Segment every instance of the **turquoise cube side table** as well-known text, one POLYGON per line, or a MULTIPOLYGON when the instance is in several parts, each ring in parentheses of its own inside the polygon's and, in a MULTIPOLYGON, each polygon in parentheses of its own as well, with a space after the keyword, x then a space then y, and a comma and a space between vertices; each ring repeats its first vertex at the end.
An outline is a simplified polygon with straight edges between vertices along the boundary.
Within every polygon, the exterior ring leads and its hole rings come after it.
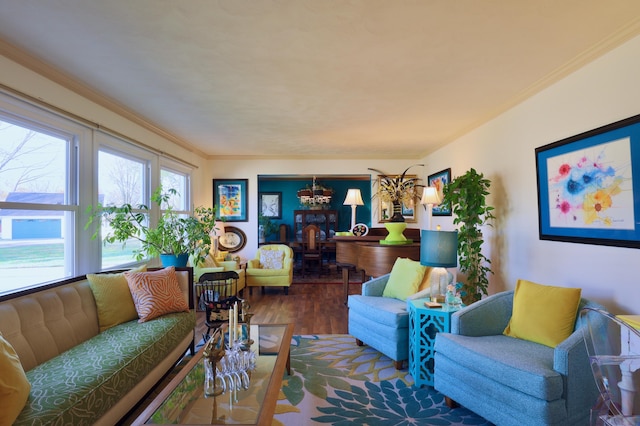
POLYGON ((433 386, 434 380, 433 376, 434 370, 434 352, 435 337, 438 332, 450 332, 451 315, 457 310, 450 310, 446 308, 428 308, 423 304, 430 299, 426 299, 417 299, 408 301, 409 321, 409 371, 414 380, 415 386, 420 387, 423 385, 433 386))

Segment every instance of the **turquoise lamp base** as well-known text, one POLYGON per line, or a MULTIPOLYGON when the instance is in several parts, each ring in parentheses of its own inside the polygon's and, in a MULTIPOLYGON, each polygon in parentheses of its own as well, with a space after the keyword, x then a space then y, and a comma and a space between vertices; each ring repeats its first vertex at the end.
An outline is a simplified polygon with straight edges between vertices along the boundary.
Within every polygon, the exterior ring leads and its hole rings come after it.
POLYGON ((400 245, 409 244, 413 243, 413 240, 407 239, 403 234, 404 229, 406 229, 406 223, 402 222, 388 222, 384 224, 388 232, 389 232, 386 238, 382 240, 380 240, 380 244, 387 245, 400 245))

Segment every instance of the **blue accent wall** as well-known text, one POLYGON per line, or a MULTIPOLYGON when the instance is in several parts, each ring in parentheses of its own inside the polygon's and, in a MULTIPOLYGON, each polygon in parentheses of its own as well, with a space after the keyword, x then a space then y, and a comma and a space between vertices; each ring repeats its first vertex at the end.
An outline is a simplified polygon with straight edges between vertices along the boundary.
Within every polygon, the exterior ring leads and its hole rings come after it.
MULTIPOLYGON (((353 188, 359 188, 365 205, 356 207, 356 223, 364 223, 371 228, 371 180, 348 180, 342 179, 338 180, 324 179, 318 177, 315 182, 334 190, 331 203, 327 210, 338 210, 338 231, 349 231, 351 219, 351 207, 343 205, 348 189, 353 188)), ((300 203, 297 197, 297 190, 311 186, 312 182, 309 178, 301 179, 278 180, 267 177, 262 178, 258 176, 258 193, 265 192, 282 192, 282 219, 273 219, 277 225, 284 223, 289 225, 290 233, 294 228, 294 210, 301 210, 306 209, 300 203)), ((269 238, 274 239, 275 235, 269 238)))

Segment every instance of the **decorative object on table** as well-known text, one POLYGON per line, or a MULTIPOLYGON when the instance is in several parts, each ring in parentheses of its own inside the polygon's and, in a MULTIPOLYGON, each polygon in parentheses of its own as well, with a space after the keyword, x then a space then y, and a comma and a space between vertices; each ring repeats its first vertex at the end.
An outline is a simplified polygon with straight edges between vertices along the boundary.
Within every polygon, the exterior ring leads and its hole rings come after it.
POLYGON ((353 189, 348 189, 346 197, 344 201, 343 205, 347 205, 351 206, 351 224, 350 229, 353 233, 353 229, 356 224, 356 208, 360 205, 365 205, 362 198, 360 189, 355 189, 351 188, 353 189))
POLYGON ((423 188, 423 194, 421 199, 420 204, 424 205, 427 211, 427 230, 432 230, 432 215, 433 207, 439 205, 442 201, 440 196, 436 187, 428 186, 423 188))
POLYGON ((549 144, 535 149, 537 178, 539 219, 539 239, 546 240, 640 248, 640 228, 638 224, 640 216, 640 207, 637 183, 637 171, 640 166, 640 153, 636 148, 640 130, 640 114, 632 117, 549 144))
POLYGON ((282 192, 259 192, 259 213, 263 216, 268 218, 277 219, 282 219, 282 192))
POLYGON ((369 229, 366 224, 360 223, 359 223, 352 226, 350 234, 351 234, 355 236, 365 236, 369 233, 369 229))
POLYGON ((315 210, 321 210, 329 207, 333 193, 332 189, 324 186, 316 181, 316 177, 313 175, 312 185, 298 190, 297 195, 302 206, 315 210))
POLYGON ((245 247, 247 241, 245 233, 240 229, 236 227, 232 226, 225 226, 225 232, 219 236, 219 246, 224 250, 233 253, 238 251, 245 247))
MULTIPOLYGON (((374 197, 378 197, 380 204, 381 212, 383 209, 383 205, 392 206, 393 211, 392 216, 387 220, 390 222, 405 222, 407 218, 403 214, 403 207, 405 210, 406 216, 410 216, 414 222, 417 220, 415 214, 415 207, 420 198, 422 185, 418 183, 420 179, 415 175, 407 175, 407 173, 413 166, 425 166, 422 164, 418 164, 408 167, 401 175, 389 175, 379 170, 372 168, 368 169, 379 173, 377 184, 377 191, 374 197)), ((380 221, 384 223, 387 219, 381 214, 380 221)))
POLYGON ((223 340, 221 329, 217 329, 204 346, 203 351, 203 358, 205 376, 204 379, 204 392, 205 396, 216 396, 222 394, 226 388, 224 378, 218 375, 216 367, 218 363, 225 355, 223 340))
MULTIPOLYGON (((427 185, 436 188, 440 200, 442 201, 444 197, 444 187, 451 182, 451 168, 448 168, 428 176, 427 179, 427 185)), ((432 216, 452 216, 451 204, 440 202, 437 206, 435 203, 432 212, 432 216)))
POLYGON ((452 268, 457 266, 457 253, 458 233, 455 231, 441 231, 421 230, 421 240, 420 263, 425 266, 435 267, 431 274, 431 282, 430 284, 432 301, 443 302, 449 277, 445 268, 452 268))
POLYGON ((488 293, 488 281, 487 274, 492 272, 490 267, 491 261, 482 252, 483 236, 481 227, 485 225, 492 226, 491 221, 494 217, 492 212, 495 208, 487 204, 486 199, 491 181, 472 168, 463 175, 457 177, 444 187, 444 196, 443 203, 450 203, 455 217, 453 221, 453 225, 460 225, 458 239, 459 268, 462 273, 466 275, 466 281, 462 287, 463 302, 467 305, 476 301, 488 293))
POLYGON ((203 261, 211 249, 211 235, 216 234, 216 222, 215 218, 216 208, 197 207, 191 215, 186 215, 182 212, 175 210, 171 201, 172 197, 177 195, 177 191, 172 188, 163 194, 162 187, 158 187, 151 196, 151 200, 161 213, 154 227, 149 224, 149 220, 152 210, 149 206, 140 205, 135 208, 129 204, 124 204, 120 206, 105 206, 98 204, 95 208, 91 205, 86 210, 91 215, 85 226, 85 230, 95 222, 97 226, 91 239, 98 238, 103 226, 110 231, 103 238, 105 243, 123 242, 123 246, 132 239, 140 242, 140 247, 133 250, 134 258, 139 261, 145 258, 160 256, 164 266, 185 266, 190 255, 198 262, 203 261))
POLYGON ((223 219, 227 222, 244 222, 248 221, 248 179, 213 179, 213 204, 219 207, 218 212, 218 217, 223 219))
POLYGON ((387 245, 401 245, 414 243, 412 239, 408 239, 404 236, 403 232, 407 226, 405 222, 387 222, 384 224, 389 234, 383 239, 379 241, 380 244, 387 245))

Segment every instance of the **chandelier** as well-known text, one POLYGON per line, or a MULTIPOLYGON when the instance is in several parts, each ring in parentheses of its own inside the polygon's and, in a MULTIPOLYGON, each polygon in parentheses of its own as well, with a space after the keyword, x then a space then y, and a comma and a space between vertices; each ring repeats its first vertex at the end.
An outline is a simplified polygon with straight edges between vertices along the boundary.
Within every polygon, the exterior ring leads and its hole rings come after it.
POLYGON ((333 190, 322 185, 316 182, 316 178, 314 175, 311 188, 308 187, 298 190, 297 195, 302 205, 311 208, 320 208, 330 204, 333 193, 333 190))

